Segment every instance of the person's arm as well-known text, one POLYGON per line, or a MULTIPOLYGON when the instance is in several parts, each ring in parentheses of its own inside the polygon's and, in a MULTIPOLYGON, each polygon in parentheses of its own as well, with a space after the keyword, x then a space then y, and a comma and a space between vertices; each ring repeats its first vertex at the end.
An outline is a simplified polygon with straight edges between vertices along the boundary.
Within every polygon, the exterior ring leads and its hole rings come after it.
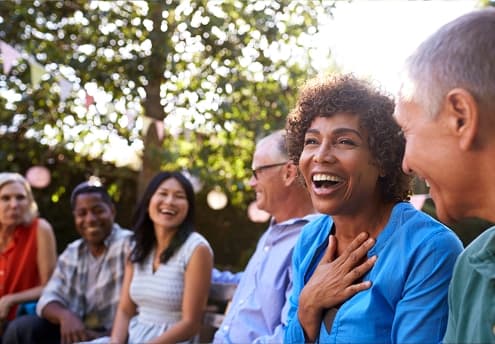
POLYGON ((209 248, 201 243, 194 251, 190 259, 185 272, 184 281, 184 292, 182 304, 182 319, 158 337, 150 341, 149 344, 177 343, 183 341, 189 340, 199 333, 204 310, 207 302, 213 264, 213 256, 209 248))
POLYGON ((92 335, 86 331, 82 320, 79 315, 70 310, 71 298, 74 297, 71 285, 71 276, 76 273, 75 265, 79 259, 76 247, 68 247, 59 257, 54 272, 45 287, 37 303, 36 310, 38 316, 42 317, 55 324, 60 324, 61 339, 62 343, 69 343, 91 339, 92 335))
MULTIPOLYGON (((55 267, 57 258, 56 247, 56 242, 52 227, 46 220, 40 218, 38 224, 37 239, 38 249, 37 256, 37 260, 38 268, 40 276, 41 286, 45 286, 52 274, 55 267)), ((41 293, 40 292, 36 297, 38 299, 41 293)))
POLYGON ((75 342, 90 340, 94 337, 88 333, 82 320, 65 306, 58 302, 54 301, 49 303, 43 307, 42 316, 54 324, 60 324, 61 344, 69 344, 75 342))
POLYGON ((423 244, 418 248, 411 265, 411 269, 405 282, 403 296, 397 304, 392 326, 391 343, 438 343, 442 341, 446 328, 448 316, 448 289, 456 259, 462 249, 462 245, 453 233, 444 231, 425 239, 423 244))
POLYGON ((130 319, 136 314, 137 310, 135 303, 131 300, 129 291, 133 275, 133 265, 129 260, 126 264, 120 299, 112 329, 112 333, 110 342, 115 344, 126 343, 128 335, 128 330, 130 319))
POLYGON ((284 343, 284 329, 287 325, 288 321, 288 314, 291 307, 290 297, 293 291, 293 279, 292 268, 289 268, 289 273, 290 283, 287 284, 285 295, 285 302, 283 307, 280 313, 280 320, 278 325, 274 328, 272 333, 268 335, 259 337, 253 340, 253 344, 272 343, 284 343))
POLYGON ((4 319, 8 314, 11 307, 24 302, 29 301, 37 300, 40 296, 43 289, 50 277, 55 266, 56 260, 56 248, 55 239, 51 225, 45 219, 39 219, 37 231, 37 261, 40 278, 40 285, 35 287, 23 290, 18 292, 5 295, 0 298, 0 319, 4 319))

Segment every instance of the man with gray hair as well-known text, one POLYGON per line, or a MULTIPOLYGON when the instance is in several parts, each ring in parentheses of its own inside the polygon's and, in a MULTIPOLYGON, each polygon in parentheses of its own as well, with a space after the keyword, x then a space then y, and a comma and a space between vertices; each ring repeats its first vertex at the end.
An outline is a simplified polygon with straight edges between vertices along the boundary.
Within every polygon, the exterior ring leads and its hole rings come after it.
POLYGON ((292 277, 291 266, 293 249, 302 227, 315 216, 309 193, 299 179, 298 168, 288 157, 285 141, 285 131, 279 130, 260 140, 256 146, 252 164, 252 176, 249 183, 256 193, 256 203, 258 208, 270 213, 272 217, 268 228, 259 240, 255 251, 244 272, 233 275, 228 272, 221 272, 214 270, 212 280, 217 283, 224 282, 239 283, 226 316, 214 338, 214 343, 283 343, 283 325, 286 325, 289 293, 292 289, 292 277))
MULTIPOLYGON (((430 193, 435 203, 438 217, 445 222, 451 222, 468 217, 479 217, 495 223, 495 9, 482 9, 464 15, 445 25, 420 45, 412 56, 407 60, 403 82, 399 94, 395 115, 407 141, 403 163, 403 170, 408 173, 413 173, 426 180, 430 187, 430 193)), ((458 258, 449 290, 449 318, 443 343, 495 343, 495 227, 491 227, 475 239, 458 258)))

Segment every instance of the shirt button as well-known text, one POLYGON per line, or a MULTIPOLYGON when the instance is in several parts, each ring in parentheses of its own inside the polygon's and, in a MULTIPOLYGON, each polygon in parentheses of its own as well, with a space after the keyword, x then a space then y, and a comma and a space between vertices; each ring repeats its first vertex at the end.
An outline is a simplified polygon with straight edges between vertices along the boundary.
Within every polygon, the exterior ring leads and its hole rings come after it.
POLYGON ((244 300, 240 300, 239 303, 241 306, 244 302, 244 300))
POLYGON ((264 249, 265 252, 268 252, 270 248, 270 246, 265 246, 264 249))
POLYGON ((225 325, 223 328, 224 331, 228 331, 229 327, 228 325, 225 325))

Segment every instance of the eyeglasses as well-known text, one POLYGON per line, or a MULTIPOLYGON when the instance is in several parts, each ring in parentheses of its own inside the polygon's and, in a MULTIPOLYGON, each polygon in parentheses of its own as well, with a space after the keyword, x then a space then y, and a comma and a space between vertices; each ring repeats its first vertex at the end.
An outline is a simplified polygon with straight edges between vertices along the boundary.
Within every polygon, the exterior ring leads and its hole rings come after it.
POLYGON ((256 180, 258 180, 258 173, 263 170, 275 167, 280 166, 287 164, 288 161, 285 162, 277 163, 273 164, 265 165, 263 165, 253 169, 252 170, 253 175, 256 180))

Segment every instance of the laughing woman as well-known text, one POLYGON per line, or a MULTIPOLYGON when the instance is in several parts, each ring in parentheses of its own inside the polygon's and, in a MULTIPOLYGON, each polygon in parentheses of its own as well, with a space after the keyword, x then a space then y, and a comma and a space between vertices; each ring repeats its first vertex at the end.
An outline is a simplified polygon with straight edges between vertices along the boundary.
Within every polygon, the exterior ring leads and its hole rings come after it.
POLYGON ((392 116, 394 109, 393 101, 365 82, 348 75, 310 80, 302 89, 295 108, 287 118, 287 138, 290 157, 298 164, 310 193, 315 209, 325 215, 305 226, 293 254, 294 285, 285 337, 287 343, 317 342, 332 343, 437 343, 442 340, 447 320, 447 294, 449 281, 456 258, 462 249, 461 243, 452 231, 429 216, 415 209, 407 202, 410 180, 401 170, 404 141, 392 116))
POLYGON ((212 251, 207 241, 198 233, 194 232, 194 195, 191 183, 179 172, 161 172, 152 179, 137 209, 134 227, 134 244, 129 263, 127 263, 120 300, 112 330, 111 343, 175 343, 192 341, 200 329, 203 311, 206 305, 213 262, 212 251))

